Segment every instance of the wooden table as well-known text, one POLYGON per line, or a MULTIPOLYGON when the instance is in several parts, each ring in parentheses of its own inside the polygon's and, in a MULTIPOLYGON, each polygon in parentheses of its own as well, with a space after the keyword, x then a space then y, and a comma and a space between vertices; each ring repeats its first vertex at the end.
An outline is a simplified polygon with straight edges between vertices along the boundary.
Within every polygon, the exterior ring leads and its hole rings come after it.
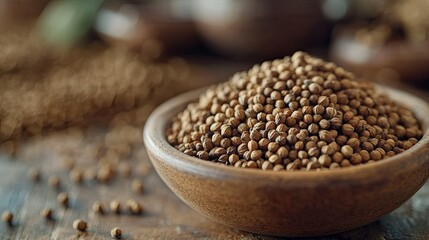
MULTIPOLYGON (((58 156, 52 153, 48 143, 39 143, 37 140, 25 147, 24 158, 10 159, 4 156, 0 157, 0 211, 7 209, 15 213, 14 226, 0 225, 0 239, 110 239, 110 230, 116 226, 122 228, 124 234, 123 239, 276 239, 271 237, 244 232, 221 225, 199 214, 186 205, 173 194, 151 168, 143 147, 136 150, 133 156, 129 161, 133 166, 142 165, 149 169, 148 173, 135 174, 129 178, 117 178, 109 184, 97 184, 91 181, 80 184, 70 183, 67 173, 58 156), (124 203, 128 198, 133 198, 142 203, 145 209, 144 214, 140 216, 132 215, 126 213, 118 215, 110 213, 103 215, 94 214, 90 209, 93 202, 99 200, 107 207, 110 200, 117 199, 124 203), (42 180, 37 183, 30 181, 26 176, 27 168, 39 166, 43 171, 42 180), (84 233, 79 233, 72 229, 72 222, 77 218, 87 219, 89 226, 88 231, 84 233), (70 195, 70 208, 62 208, 56 201, 56 197, 59 191, 67 191, 70 195), (145 187, 144 193, 140 195, 131 191, 131 182, 135 177, 143 180, 145 187), (62 180, 61 189, 54 189, 47 184, 47 176, 54 174, 60 176, 62 180), (54 221, 46 221, 38 213, 45 207, 54 208, 54 221)), ((400 208, 376 222, 348 232, 314 239, 429 239, 429 182, 400 208)), ((224 65, 214 64, 210 61, 198 61, 197 66, 206 68, 207 77, 200 85, 211 83, 230 75, 234 71, 247 68, 249 64, 228 64, 224 65)), ((85 146, 79 134, 69 135, 65 134, 60 136, 61 141, 73 145, 79 149, 85 146)), ((424 97, 429 101, 429 92, 413 90, 416 94, 424 97)))

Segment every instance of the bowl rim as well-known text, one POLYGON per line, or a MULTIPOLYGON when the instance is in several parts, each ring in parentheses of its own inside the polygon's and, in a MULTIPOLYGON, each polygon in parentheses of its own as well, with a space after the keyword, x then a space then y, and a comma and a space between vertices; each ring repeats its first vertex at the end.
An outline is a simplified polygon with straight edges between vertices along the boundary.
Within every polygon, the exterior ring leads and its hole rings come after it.
POLYGON ((425 100, 406 92, 382 85, 375 84, 376 88, 385 93, 396 101, 401 100, 407 100, 400 103, 409 108, 417 117, 424 132, 423 136, 414 146, 407 150, 390 158, 368 164, 361 165, 323 171, 293 171, 289 172, 279 171, 266 171, 259 169, 251 169, 237 168, 220 164, 216 164, 210 161, 206 161, 184 154, 169 144, 165 136, 165 131, 172 117, 182 110, 189 103, 196 100, 208 87, 201 88, 184 93, 168 100, 156 108, 150 115, 144 127, 143 134, 143 141, 148 152, 154 155, 159 160, 181 171, 208 177, 221 179, 240 178, 254 181, 259 179, 274 178, 288 181, 291 180, 308 180, 306 181, 298 181, 302 184, 309 184, 315 180, 320 180, 345 181, 349 184, 358 180, 361 182, 366 182, 378 179, 385 178, 386 174, 396 175, 409 170, 410 164, 417 168, 421 163, 418 161, 410 161, 410 158, 429 153, 429 105, 425 100))

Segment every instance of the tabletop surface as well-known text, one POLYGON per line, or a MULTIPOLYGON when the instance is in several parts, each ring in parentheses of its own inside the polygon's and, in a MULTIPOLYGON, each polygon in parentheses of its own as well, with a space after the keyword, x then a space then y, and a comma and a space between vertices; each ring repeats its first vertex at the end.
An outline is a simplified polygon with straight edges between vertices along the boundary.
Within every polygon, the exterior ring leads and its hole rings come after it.
MULTIPOLYGON (((221 225, 201 215, 186 205, 169 190, 152 168, 143 146, 137 147, 128 161, 131 166, 137 166, 131 177, 117 177, 109 183, 101 184, 89 181, 78 184, 70 182, 68 173, 58 155, 52 151, 51 142, 41 139, 36 139, 23 146, 22 155, 12 159, 4 155, 0 156, 0 211, 9 210, 15 214, 13 225, 0 224, 0 239, 111 239, 110 230, 114 227, 120 227, 123 231, 123 239, 275 239, 277 238, 249 233, 221 225), (116 199, 124 204, 129 197, 140 201, 144 207, 144 213, 140 215, 106 213, 100 216, 91 211, 91 206, 94 201, 100 201, 107 207, 111 200, 116 199), (78 218, 85 219, 89 226, 87 232, 79 233, 72 229, 72 222, 78 218), (42 171, 42 179, 38 182, 33 182, 25 175, 30 167, 39 167, 42 171), (60 191, 68 191, 70 198, 70 204, 68 208, 61 207, 55 198, 60 191), (138 194, 131 191, 131 181, 137 178, 144 182, 144 194, 138 194), (47 178, 52 175, 60 176, 61 184, 60 189, 55 189, 47 184, 47 178), (40 216, 40 211, 46 207, 54 209, 54 220, 48 221, 40 216)), ((395 211, 376 222, 354 230, 334 235, 309 239, 429 239, 429 183, 426 183, 412 198, 395 211)), ((222 79, 238 69, 247 69, 239 65, 212 64, 211 62, 199 61, 197 67, 206 66, 207 77, 217 73, 216 78, 222 79)), ((75 129, 71 135, 60 131, 51 138, 82 150, 88 144, 80 131, 75 129)), ((429 91, 411 89, 417 94, 429 100, 429 91)), ((205 85, 216 81, 213 77, 209 77, 200 84, 205 85)), ((96 130, 91 135, 103 134, 101 130, 96 130)))

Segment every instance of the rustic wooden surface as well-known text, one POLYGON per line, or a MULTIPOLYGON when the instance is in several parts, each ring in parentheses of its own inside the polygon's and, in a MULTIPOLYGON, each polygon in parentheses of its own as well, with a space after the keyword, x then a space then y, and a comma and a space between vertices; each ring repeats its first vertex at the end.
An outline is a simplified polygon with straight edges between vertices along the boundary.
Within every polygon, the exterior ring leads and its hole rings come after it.
MULTIPOLYGON (((174 195, 161 180, 150 166, 149 160, 142 147, 136 150, 128 161, 134 166, 143 166, 148 172, 138 174, 134 170, 134 176, 127 178, 116 178, 109 184, 97 184, 93 182, 85 182, 79 185, 70 182, 64 164, 51 150, 48 143, 39 143, 36 139, 24 147, 25 151, 16 159, 9 158, 4 155, 0 155, 0 211, 8 209, 16 215, 13 226, 0 223, 0 239, 111 239, 109 230, 116 226, 122 228, 124 234, 123 239, 276 239, 271 237, 244 232, 224 226, 202 216, 190 208, 174 195), (99 200, 106 206, 111 199, 118 199, 124 204, 128 198, 135 198, 143 204, 145 211, 143 215, 137 216, 126 214, 116 215, 108 213, 102 216, 94 214, 90 209, 93 202, 99 200), (26 171, 31 167, 39 167, 43 170, 41 182, 36 183, 30 181, 26 176, 26 171), (59 191, 67 191, 70 195, 71 201, 69 209, 62 208, 56 201, 56 196, 59 191), (88 221, 89 227, 87 233, 77 233, 72 228, 72 223, 77 217, 88 221), (131 192, 131 180, 138 177, 144 182, 145 192, 141 195, 131 192), (47 185, 47 177, 54 174, 60 176, 62 180, 62 187, 57 190, 47 185), (38 214, 46 206, 54 209, 54 221, 46 221, 38 214)), ((376 222, 355 230, 335 235, 310 239, 429 239, 429 181, 422 189, 400 208, 376 222)), ((210 65, 216 66, 207 69, 207 78, 202 81, 201 86, 222 79, 239 69, 246 69, 249 65, 224 65, 214 64, 210 61, 198 61, 197 66, 210 65)), ((66 144, 73 145, 78 149, 84 148, 86 144, 77 130, 74 134, 60 134, 56 139, 66 144)), ((417 94, 429 100, 429 91, 411 89, 417 94)), ((82 156, 82 161, 88 161, 82 156)))

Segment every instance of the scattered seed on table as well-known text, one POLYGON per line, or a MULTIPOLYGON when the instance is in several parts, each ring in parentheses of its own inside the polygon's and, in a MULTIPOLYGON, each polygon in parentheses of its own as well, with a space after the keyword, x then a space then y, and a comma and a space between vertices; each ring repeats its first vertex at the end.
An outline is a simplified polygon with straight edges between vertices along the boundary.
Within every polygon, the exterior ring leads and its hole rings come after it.
POLYGON ((120 202, 116 200, 111 200, 113 201, 110 201, 109 205, 111 212, 115 213, 116 214, 120 214, 121 212, 121 206, 120 202))
POLYGON ((118 171, 121 176, 126 177, 130 177, 132 173, 132 166, 131 168, 130 164, 124 162, 120 162, 118 165, 118 171))
POLYGON ((50 176, 49 175, 48 182, 49 186, 50 186, 54 188, 59 188, 61 185, 61 181, 59 177, 54 175, 50 176))
POLYGON ((36 168, 30 168, 27 172, 27 177, 34 182, 36 182, 40 181, 41 175, 40 170, 36 168))
POLYGON ((97 201, 93 203, 92 208, 93 212, 97 213, 98 214, 104 214, 104 208, 101 202, 97 201))
POLYGON ((13 213, 7 210, 3 212, 2 215, 2 220, 9 225, 12 225, 13 220, 14 216, 13 213))
POLYGON ((86 231, 88 224, 87 226, 87 222, 81 219, 76 219, 75 221, 74 219, 73 225, 73 229, 77 230, 78 231, 86 231))
POLYGON ((53 218, 53 210, 49 208, 44 208, 46 209, 43 209, 40 213, 41 216, 48 220, 52 220, 53 218))
POLYGON ((118 227, 116 227, 111 230, 111 235, 113 238, 120 239, 122 236, 122 230, 118 227))
POLYGON ((133 199, 129 199, 126 204, 130 212, 137 215, 143 213, 143 208, 141 204, 135 200, 133 199))
POLYGON ((132 191, 136 193, 141 194, 143 193, 144 189, 142 181, 138 179, 134 179, 132 182, 132 191))
POLYGON ((82 170, 75 168, 74 168, 70 171, 69 176, 69 178, 72 182, 77 183, 82 183, 84 177, 83 172, 82 170))
POLYGON ((62 192, 57 195, 57 199, 58 203, 60 203, 63 207, 67 208, 69 205, 69 196, 67 192, 62 192))

